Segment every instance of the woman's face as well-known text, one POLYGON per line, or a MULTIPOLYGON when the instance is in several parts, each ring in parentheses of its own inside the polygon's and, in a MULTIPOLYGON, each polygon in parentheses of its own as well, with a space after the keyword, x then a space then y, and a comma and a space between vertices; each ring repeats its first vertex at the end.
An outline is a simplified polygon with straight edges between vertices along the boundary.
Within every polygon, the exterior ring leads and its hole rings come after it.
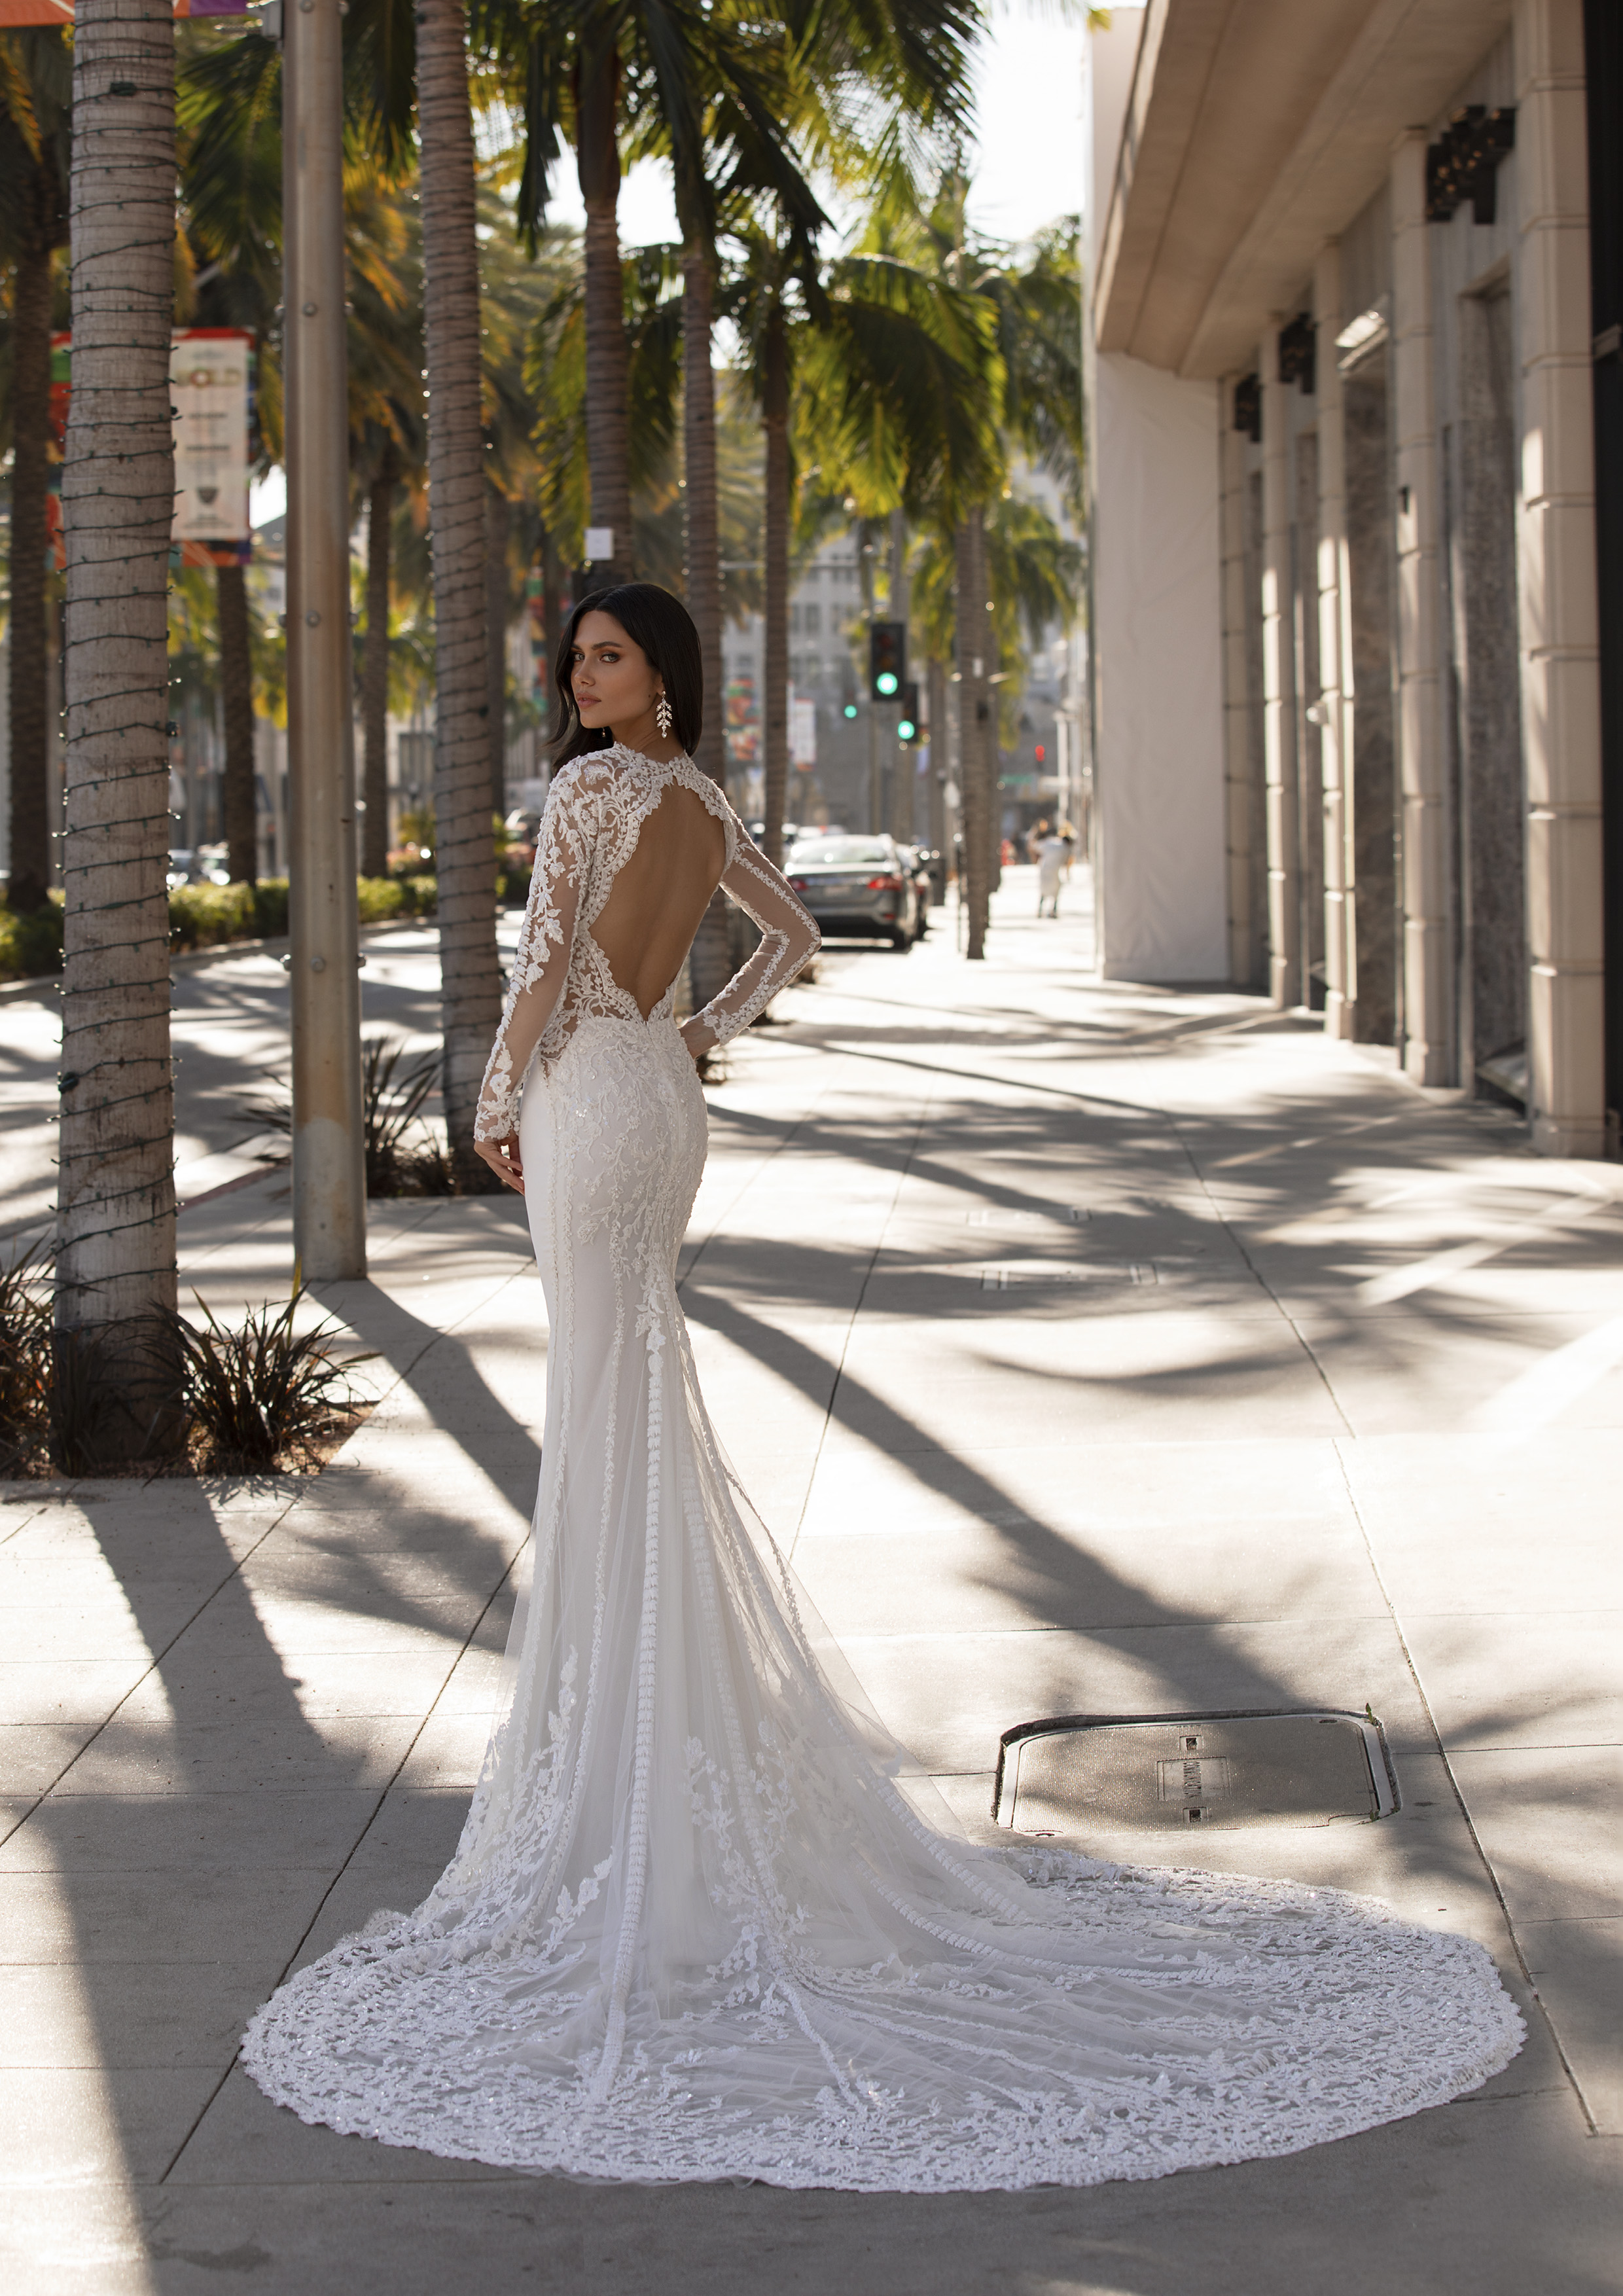
POLYGON ((630 726, 651 715, 662 689, 662 681, 640 647, 609 613, 593 609, 578 623, 571 658, 570 682, 581 723, 590 728, 630 726))

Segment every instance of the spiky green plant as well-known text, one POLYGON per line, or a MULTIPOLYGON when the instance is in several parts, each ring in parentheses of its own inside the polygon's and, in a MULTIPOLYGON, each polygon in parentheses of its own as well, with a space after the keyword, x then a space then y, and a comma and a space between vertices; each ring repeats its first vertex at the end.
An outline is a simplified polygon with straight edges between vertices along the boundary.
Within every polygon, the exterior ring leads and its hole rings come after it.
POLYGON ((296 1272, 291 1296, 279 1311, 267 1302, 249 1313, 238 1329, 227 1329, 194 1291, 205 1324, 199 1330, 177 1313, 171 1319, 172 1336, 182 1365, 183 1400, 194 1429, 206 1439, 209 1464, 228 1472, 260 1472, 307 1460, 319 1443, 340 1430, 357 1410, 348 1374, 372 1354, 338 1354, 334 1342, 343 1327, 331 1317, 301 1332, 293 1327, 305 1287, 296 1272))

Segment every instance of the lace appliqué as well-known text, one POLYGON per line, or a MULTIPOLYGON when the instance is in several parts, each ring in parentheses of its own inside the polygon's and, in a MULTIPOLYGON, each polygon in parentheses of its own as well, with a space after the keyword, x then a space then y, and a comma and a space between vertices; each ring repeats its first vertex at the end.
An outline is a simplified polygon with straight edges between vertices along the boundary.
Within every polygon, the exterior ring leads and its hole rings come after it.
POLYGON ((762 930, 762 945, 700 1016, 722 1043, 748 1025, 820 945, 817 929, 782 878, 751 844, 722 791, 684 755, 660 764, 617 744, 577 758, 556 775, 547 796, 531 885, 500 1025, 483 1081, 475 1123, 476 1139, 502 1139, 516 1131, 522 1085, 534 1064, 550 1065, 584 1018, 619 1019, 644 1027, 669 1018, 674 980, 645 1021, 633 997, 619 987, 591 929, 608 901, 615 876, 635 849, 644 824, 673 784, 696 794, 725 829, 725 865, 720 884, 762 930))

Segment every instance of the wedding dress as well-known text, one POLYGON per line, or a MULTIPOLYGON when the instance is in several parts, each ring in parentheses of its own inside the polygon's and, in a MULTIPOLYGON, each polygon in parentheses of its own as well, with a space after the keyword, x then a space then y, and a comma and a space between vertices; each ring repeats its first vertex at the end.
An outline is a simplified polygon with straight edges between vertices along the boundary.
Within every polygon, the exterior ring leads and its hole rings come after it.
POLYGON ((816 929, 709 781, 684 758, 661 765, 619 747, 579 758, 555 779, 479 1126, 504 1137, 528 1069, 519 1129, 529 1210, 551 1324, 546 1409, 529 1589, 512 1624, 505 1702, 453 1863, 415 1912, 383 1914, 287 1983, 251 2021, 244 2062, 268 2096, 333 2129, 512 2169, 627 2180, 755 2178, 786 2186, 918 2192, 1085 2184, 1287 2152, 1447 2101, 1500 2070, 1521 2046, 1521 2023, 1480 1945, 1403 1924, 1371 1901, 1226 1875, 1104 1865, 1036 1842, 1003 1852, 970 1846, 866 1707, 729 1472, 701 1399, 674 1270, 706 1152, 704 1099, 666 994, 645 1018, 593 937, 615 879, 673 790, 701 800, 725 839, 724 885, 761 926, 761 947, 704 1016, 723 1041, 746 1025, 816 948, 816 929))

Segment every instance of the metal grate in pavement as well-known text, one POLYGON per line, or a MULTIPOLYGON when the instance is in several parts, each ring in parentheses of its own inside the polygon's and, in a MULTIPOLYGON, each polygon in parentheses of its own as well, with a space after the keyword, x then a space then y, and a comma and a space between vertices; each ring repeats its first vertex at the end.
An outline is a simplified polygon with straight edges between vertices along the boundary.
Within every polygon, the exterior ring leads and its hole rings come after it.
POLYGON ((980 1290, 984 1292, 998 1292, 1034 1286, 1055 1286, 1087 1283, 1113 1282, 1137 1284, 1154 1283, 1159 1280, 1155 1267, 1152 1263, 1092 1264, 1028 1260, 983 1267, 979 1270, 980 1290))
POLYGON ((965 1216, 966 1225, 974 1227, 988 1226, 1025 1228, 1041 1228, 1055 1223, 1078 1225, 1087 1222, 1093 1216, 1088 1209, 1076 1206, 1054 1206, 1039 1210, 991 1207, 971 1210, 965 1216))
POLYGON ((1400 1807, 1397 1782, 1381 1723, 1366 1708, 1365 1714, 1331 1710, 1232 1712, 1137 1717, 1058 1716, 1018 1726, 1000 1736, 992 1815, 998 1824, 1027 1834, 1123 1830, 1172 1831, 1383 1818, 1400 1807))

